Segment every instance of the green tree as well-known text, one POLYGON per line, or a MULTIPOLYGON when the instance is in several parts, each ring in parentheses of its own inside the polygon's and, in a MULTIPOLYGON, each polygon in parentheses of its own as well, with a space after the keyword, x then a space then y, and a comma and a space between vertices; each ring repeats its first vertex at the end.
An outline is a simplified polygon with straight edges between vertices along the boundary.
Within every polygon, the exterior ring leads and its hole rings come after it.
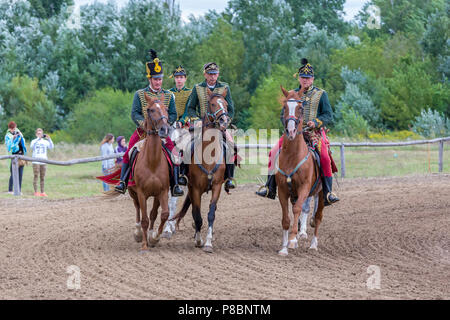
POLYGON ((407 129, 414 119, 425 108, 432 108, 438 111, 442 112, 446 111, 450 103, 448 87, 440 83, 433 83, 432 78, 428 71, 431 65, 430 61, 421 62, 416 62, 410 57, 405 57, 401 62, 394 70, 393 77, 385 80, 385 92, 384 90, 381 106, 381 115, 385 122, 390 128, 400 130, 407 129))
POLYGON ((281 129, 282 125, 280 119, 281 105, 280 101, 283 96, 280 87, 281 84, 285 89, 290 90, 299 86, 298 81, 293 77, 289 77, 288 75, 294 72, 287 67, 282 65, 274 65, 272 74, 263 79, 250 100, 251 128, 256 130, 261 129, 281 129))
POLYGON ((96 142, 101 140, 105 134, 110 132, 117 136, 122 135, 130 137, 135 128, 135 124, 131 120, 129 116, 134 93, 124 92, 110 88, 105 88, 96 91, 91 94, 74 106, 74 110, 68 125, 68 132, 74 142, 96 142))
POLYGON ((3 124, 13 119, 16 123, 26 138, 29 139, 34 137, 34 133, 36 128, 40 127, 47 131, 54 131, 57 127, 57 118, 56 109, 54 105, 39 88, 37 79, 32 79, 26 76, 17 76, 12 79, 10 83, 0 88, 0 104, 2 107, 2 111, 1 115, 3 124))

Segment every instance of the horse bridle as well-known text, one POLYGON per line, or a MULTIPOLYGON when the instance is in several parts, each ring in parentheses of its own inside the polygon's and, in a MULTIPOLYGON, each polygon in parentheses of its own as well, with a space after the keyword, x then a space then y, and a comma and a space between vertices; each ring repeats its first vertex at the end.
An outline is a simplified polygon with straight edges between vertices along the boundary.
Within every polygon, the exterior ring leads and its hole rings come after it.
POLYGON ((209 97, 208 102, 207 111, 206 109, 205 117, 208 117, 208 123, 205 123, 205 120, 204 122, 204 126, 212 125, 217 128, 219 125, 220 118, 224 116, 228 116, 228 112, 219 104, 219 109, 214 112, 215 113, 210 112, 211 106, 210 102, 214 97, 218 97, 223 98, 223 96, 217 93, 215 93, 209 97), (223 114, 218 115, 221 110, 223 114), (212 121, 209 119, 212 118, 212 121))
MULTIPOLYGON (((146 131, 147 135, 159 135, 159 133, 157 128, 158 122, 164 119, 169 119, 164 115, 163 115, 157 119, 154 119, 152 115, 151 116, 150 108, 147 108, 147 114, 152 123, 153 128, 152 130, 148 130, 146 131)), ((154 103, 161 103, 161 101, 159 100, 155 100, 154 103)))
POLYGON ((290 102, 294 102, 301 103, 301 116, 297 118, 295 115, 291 116, 291 115, 286 119, 284 119, 285 132, 286 131, 287 133, 287 125, 290 120, 293 120, 295 123, 295 127, 297 130, 297 134, 301 134, 303 130, 301 131, 298 130, 298 125, 299 127, 300 122, 303 118, 304 115, 303 114, 304 109, 303 105, 304 99, 289 99, 285 102, 287 103, 290 102))

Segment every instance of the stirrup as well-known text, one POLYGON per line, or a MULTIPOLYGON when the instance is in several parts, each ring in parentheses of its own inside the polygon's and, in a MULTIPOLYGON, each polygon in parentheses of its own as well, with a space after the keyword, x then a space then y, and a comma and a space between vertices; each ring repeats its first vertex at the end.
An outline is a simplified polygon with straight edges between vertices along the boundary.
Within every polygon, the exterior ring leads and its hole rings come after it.
POLYGON ((125 194, 127 189, 126 183, 123 181, 122 181, 118 184, 120 185, 115 186, 114 190, 117 192, 122 193, 120 194, 125 194), (123 185, 123 189, 119 187, 121 186, 123 185))
POLYGON ((224 189, 228 194, 230 189, 235 189, 236 187, 236 185, 232 183, 235 182, 235 179, 233 178, 227 178, 225 181, 224 185, 224 189), (232 186, 227 186, 228 181, 229 182, 233 184, 230 185, 232 186))
POLYGON ((269 192, 269 188, 268 187, 264 185, 265 186, 260 186, 257 192, 255 193, 258 195, 262 197, 268 197, 269 192), (266 188, 266 192, 265 195, 263 195, 260 193, 263 188, 266 188))

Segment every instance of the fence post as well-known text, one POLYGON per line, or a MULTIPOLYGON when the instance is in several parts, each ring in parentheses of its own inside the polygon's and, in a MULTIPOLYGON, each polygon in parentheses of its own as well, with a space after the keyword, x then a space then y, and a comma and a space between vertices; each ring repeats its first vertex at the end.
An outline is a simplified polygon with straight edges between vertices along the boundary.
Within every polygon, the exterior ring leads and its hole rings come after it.
POLYGON ((13 184, 14 196, 20 196, 21 193, 19 181, 19 171, 18 158, 16 155, 12 160, 12 168, 13 184))
POLYGON ((442 172, 443 170, 443 151, 444 145, 444 141, 443 139, 439 141, 439 172, 442 172))
POLYGON ((345 151, 345 147, 343 143, 342 142, 340 146, 340 150, 341 168, 341 177, 344 178, 345 178, 345 151))

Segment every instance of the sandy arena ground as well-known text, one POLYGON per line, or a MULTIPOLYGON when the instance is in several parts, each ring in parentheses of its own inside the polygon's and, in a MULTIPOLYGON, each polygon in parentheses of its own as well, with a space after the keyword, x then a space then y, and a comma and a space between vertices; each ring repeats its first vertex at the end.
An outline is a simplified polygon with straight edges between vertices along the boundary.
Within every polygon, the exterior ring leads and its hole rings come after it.
MULTIPOLYGON (((308 240, 301 240, 298 248, 286 257, 277 256, 281 243, 281 213, 278 201, 259 198, 254 195, 255 185, 240 186, 229 196, 222 192, 216 215, 214 253, 209 255, 193 245, 192 215, 188 213, 180 231, 170 240, 164 239, 147 253, 138 253, 140 246, 133 238, 135 213, 132 202, 127 195, 108 201, 98 198, 57 201, 42 199, 14 199, 0 200, 0 299, 7 299, 426 299, 450 299, 450 175, 436 175, 394 178, 352 179, 341 181, 338 191, 341 201, 325 210, 319 237, 319 248, 318 252, 308 250, 312 229, 308 226, 308 240), (67 285, 67 266, 79 266, 81 286, 79 290, 68 290, 67 285), (370 265, 379 266, 381 280, 379 289, 368 289, 366 280, 374 274, 367 272, 370 265)), ((203 216, 205 220, 209 195, 204 198, 203 216)))

